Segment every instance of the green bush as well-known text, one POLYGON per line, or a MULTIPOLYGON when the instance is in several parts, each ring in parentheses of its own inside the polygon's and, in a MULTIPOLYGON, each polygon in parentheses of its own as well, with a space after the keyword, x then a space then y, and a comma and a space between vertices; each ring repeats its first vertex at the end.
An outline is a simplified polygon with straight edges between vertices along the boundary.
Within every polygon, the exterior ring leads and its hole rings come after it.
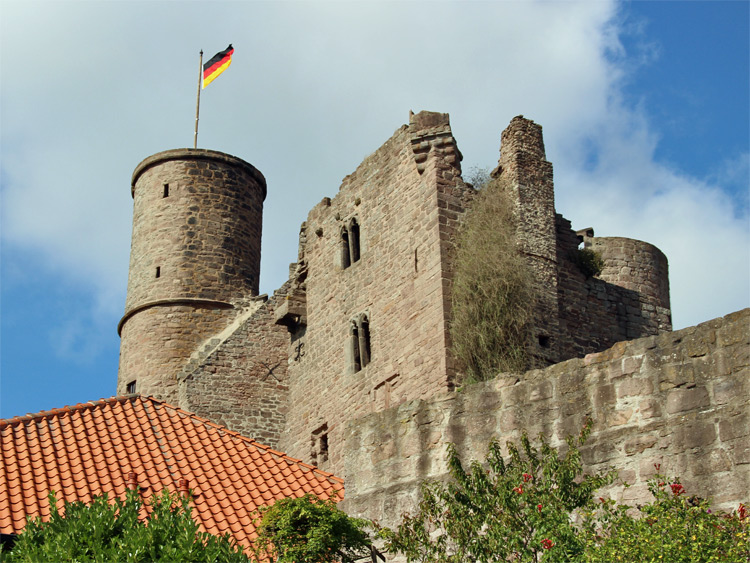
POLYGON ((571 256, 572 261, 576 264, 582 273, 588 278, 600 275, 604 266, 604 260, 598 252, 592 249, 586 248, 576 249, 571 256))
POLYGON ((492 180, 478 194, 472 207, 467 213, 457 238, 457 248, 452 293, 452 315, 450 330, 453 355, 460 363, 467 382, 489 380, 504 371, 518 371, 526 369, 528 361, 527 356, 528 325, 535 301, 532 278, 525 260, 517 248, 515 223, 512 204, 498 180, 492 180))
POLYGON ((585 561, 591 563, 629 562, 633 561, 657 563, 719 562, 726 563, 750 561, 749 523, 744 505, 740 504, 739 509, 732 514, 718 514, 712 512, 706 500, 688 496, 677 478, 669 480, 658 474, 648 485, 654 499, 651 503, 634 509, 626 505, 616 505, 613 501, 602 498, 600 509, 585 515, 582 534, 586 538, 585 561))
POLYGON ((581 557, 586 544, 569 518, 571 511, 583 507, 593 508, 593 491, 615 479, 613 473, 584 475, 578 446, 583 443, 590 429, 588 423, 578 438, 568 438, 567 452, 562 456, 541 437, 539 448, 534 447, 526 435, 521 438, 521 448, 508 442, 509 460, 504 462, 499 445, 495 442, 490 443, 484 464, 473 460, 468 471, 464 469, 454 447, 448 447, 449 482, 426 482, 422 488, 422 499, 416 516, 406 515, 396 530, 383 529, 380 533, 389 551, 402 554, 411 562, 457 563, 467 561, 482 563, 501 561, 533 562, 540 561, 572 561, 581 557))
POLYGON ((41 518, 30 519, 25 529, 18 537, 11 551, 2 558, 11 562, 26 562, 30 563, 66 561, 85 562, 176 562, 180 561, 223 562, 248 562, 247 558, 239 547, 227 536, 218 537, 198 530, 198 524, 192 519, 189 499, 165 492, 153 498, 148 519, 144 521, 139 518, 143 504, 137 492, 129 491, 125 500, 117 499, 111 504, 106 495, 95 497, 89 505, 79 501, 65 502, 62 512, 58 511, 54 493, 50 494, 51 515, 48 522, 42 522, 41 518))
POLYGON ((281 499, 269 507, 260 508, 259 536, 255 548, 257 560, 268 560, 279 563, 325 563, 337 561, 352 562, 370 555, 370 538, 365 529, 370 522, 350 517, 336 506, 333 500, 323 500, 311 494, 302 497, 281 499))
POLYGON ((389 552, 405 556, 408 562, 456 563, 468 561, 483 563, 503 561, 529 562, 641 563, 719 562, 736 563, 750 561, 750 522, 743 504, 731 515, 712 513, 707 501, 687 497, 678 479, 668 481, 660 477, 649 483, 655 501, 636 509, 594 496, 595 490, 614 481, 614 471, 585 475, 579 450, 590 430, 590 421, 577 439, 568 437, 566 454, 561 455, 540 436, 540 446, 536 449, 524 435, 519 447, 508 443, 509 459, 504 461, 497 443, 491 442, 484 464, 473 460, 468 471, 464 469, 454 447, 447 448, 450 479, 446 482, 425 482, 422 487, 422 500, 415 515, 405 515, 396 531, 384 528, 379 531, 389 552))

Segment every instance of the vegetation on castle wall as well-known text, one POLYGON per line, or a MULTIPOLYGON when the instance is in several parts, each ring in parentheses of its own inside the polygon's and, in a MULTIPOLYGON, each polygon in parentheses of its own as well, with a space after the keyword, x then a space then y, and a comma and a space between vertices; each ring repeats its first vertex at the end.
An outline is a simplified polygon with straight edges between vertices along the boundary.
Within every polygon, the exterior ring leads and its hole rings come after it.
POLYGON ((649 483, 654 499, 651 503, 635 508, 595 496, 596 489, 612 482, 615 472, 585 474, 579 450, 591 430, 589 422, 577 438, 567 437, 567 452, 562 456, 540 436, 540 447, 534 446, 524 434, 518 446, 508 442, 509 459, 504 461, 499 444, 491 442, 485 462, 472 461, 468 469, 464 469, 454 446, 448 448, 450 480, 422 483, 422 500, 415 515, 406 515, 396 531, 384 528, 379 531, 389 552, 401 554, 410 562, 453 563, 472 561, 487 563, 499 561, 608 563, 617 562, 750 562, 750 519, 743 503, 731 514, 712 513, 706 501, 688 496, 679 481, 658 475, 649 483))
POLYGON ((580 248, 571 254, 571 259, 578 267, 587 278, 600 275, 604 266, 604 261, 599 252, 592 249, 586 248, 580 248))
POLYGON ((467 213, 457 240, 457 252, 452 294, 452 317, 450 327, 453 355, 460 363, 465 375, 465 382, 482 381, 496 376, 499 372, 523 370, 527 364, 527 327, 535 300, 529 270, 517 249, 512 205, 497 179, 486 184, 467 213))

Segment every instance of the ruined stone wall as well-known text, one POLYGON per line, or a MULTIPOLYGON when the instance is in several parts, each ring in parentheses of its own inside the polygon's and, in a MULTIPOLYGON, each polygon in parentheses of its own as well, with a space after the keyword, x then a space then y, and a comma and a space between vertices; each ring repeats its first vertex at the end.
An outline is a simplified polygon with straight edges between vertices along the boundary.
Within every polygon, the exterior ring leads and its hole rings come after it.
POLYGON ((286 298, 286 285, 268 299, 258 298, 256 307, 249 308, 245 317, 241 316, 221 333, 214 335, 202 349, 197 350, 177 377, 179 383, 178 402, 180 407, 276 449, 284 427, 288 405, 287 373, 289 336, 285 327, 275 324, 275 310, 286 298))
POLYGON ((592 471, 614 465, 623 480, 634 485, 629 488, 613 487, 610 492, 619 500, 631 503, 650 501, 645 482, 655 473, 654 464, 661 464, 661 472, 679 476, 689 493, 712 499, 715 508, 732 509, 741 500, 747 501, 750 470, 750 308, 691 328, 617 344, 605 351, 520 375, 503 374, 496 379, 470 387, 459 393, 445 393, 428 400, 415 400, 348 424, 343 476, 347 487, 344 507, 350 514, 373 518, 390 527, 398 523, 402 513, 415 507, 420 481, 446 476, 445 444, 454 442, 464 459, 483 459, 489 439, 517 439, 524 430, 532 437, 542 433, 558 446, 566 435, 578 433, 587 415, 594 419, 594 430, 583 450, 584 464, 592 471))
POLYGON ((345 179, 336 198, 324 200, 311 211, 305 226, 299 268, 305 271, 306 326, 295 329, 290 350, 289 381, 290 409, 281 448, 292 456, 312 461, 328 471, 340 471, 343 452, 343 428, 347 421, 413 398, 427 397, 450 386, 450 368, 447 357, 447 331, 445 311, 448 305, 445 238, 455 227, 461 209, 462 191, 471 192, 460 180, 459 154, 449 128, 447 115, 424 112, 416 116, 345 179), (352 321, 367 314, 370 336, 370 363, 357 372, 354 367, 352 321), (360 258, 346 267, 342 255, 342 231, 351 226, 354 218, 359 226, 360 258), (304 355, 294 352, 301 344, 304 355))
POLYGON ((570 228, 570 222, 557 215, 557 248, 559 321, 560 325, 559 346, 561 359, 568 359, 603 350, 619 342, 671 330, 671 315, 669 300, 668 270, 666 257, 653 245, 636 240, 620 238, 595 238, 585 234, 579 235, 570 228), (604 268, 597 277, 588 277, 574 259, 581 242, 600 255, 604 262, 604 268))
POLYGON ((501 134, 501 152, 498 167, 492 175, 500 181, 500 186, 508 192, 515 207, 514 213, 517 224, 518 247, 525 257, 533 276, 536 299, 533 318, 530 324, 528 346, 531 360, 530 367, 544 367, 560 360, 558 345, 559 338, 558 311, 556 231, 552 164, 546 158, 541 126, 518 115, 501 134))
POLYGON ((661 331, 671 330, 671 317, 667 258, 658 248, 646 242, 620 237, 597 237, 589 239, 585 237, 584 242, 587 247, 599 253, 604 261, 604 267, 599 277, 604 281, 632 293, 637 293, 637 302, 627 304, 625 313, 627 320, 627 338, 635 338, 647 333, 654 334, 661 331))
POLYGON ((136 392, 153 395, 171 402, 175 402, 176 374, 193 351, 207 338, 223 329, 239 312, 238 301, 257 294, 259 274, 263 200, 266 194, 265 179, 253 166, 233 156, 214 151, 190 149, 178 149, 155 154, 139 164, 132 177, 132 194, 134 199, 133 228, 127 298, 125 312, 118 328, 121 336, 120 363, 117 392, 125 393, 129 383, 136 382, 136 392))

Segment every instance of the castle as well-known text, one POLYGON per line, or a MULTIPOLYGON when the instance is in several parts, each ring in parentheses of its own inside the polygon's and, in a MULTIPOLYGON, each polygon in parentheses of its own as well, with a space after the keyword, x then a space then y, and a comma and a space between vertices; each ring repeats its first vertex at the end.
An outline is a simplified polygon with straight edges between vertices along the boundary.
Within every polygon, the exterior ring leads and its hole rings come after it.
MULTIPOLYGON (((555 210, 552 165, 546 161, 541 126, 517 116, 502 134, 498 168, 492 173, 508 187, 518 222, 516 244, 533 274, 536 294, 527 344, 533 370, 520 375, 506 375, 460 395, 453 391, 459 370, 450 350, 451 289, 456 233, 477 192, 461 178, 461 156, 446 113, 418 112, 344 180, 337 195, 316 205, 300 228, 298 260, 290 266, 289 280, 271 296, 258 295, 262 209, 267 187, 262 172, 239 158, 211 150, 177 149, 151 155, 137 166, 132 177, 133 231, 126 309, 118 328, 122 339, 117 394, 138 393, 157 397, 345 478, 350 510, 385 519, 414 500, 417 479, 440 474, 444 439, 466 445, 470 453, 493 432, 516 433, 523 424, 555 433, 575 426, 587 414, 604 413, 593 439, 595 447, 614 428, 608 412, 633 412, 618 425, 616 440, 644 439, 630 449, 671 448, 642 437, 663 427, 643 426, 645 404, 627 402, 635 396, 650 400, 653 417, 683 416, 685 409, 658 404, 672 389, 640 375, 652 346, 634 354, 624 341, 653 342, 672 332, 666 256, 649 243, 623 238, 596 238, 591 228, 577 231, 555 210), (573 258, 580 246, 596 250, 605 264, 600 274, 590 277, 573 258), (471 425, 487 426, 468 438, 471 425), (631 386, 620 394, 620 380, 631 386)), ((733 433, 713 436, 727 452, 722 472, 747 467, 747 407, 727 398, 735 413, 733 433)), ((706 404, 717 405, 713 389, 697 397, 695 379, 673 384, 690 404, 691 425, 699 423, 706 404)), ((730 369, 738 396, 747 396, 747 361, 730 369)), ((741 334, 748 315, 733 321, 741 334)), ((648 474, 635 468, 635 479, 648 474)), ((614 457, 596 457, 603 464, 614 457)))

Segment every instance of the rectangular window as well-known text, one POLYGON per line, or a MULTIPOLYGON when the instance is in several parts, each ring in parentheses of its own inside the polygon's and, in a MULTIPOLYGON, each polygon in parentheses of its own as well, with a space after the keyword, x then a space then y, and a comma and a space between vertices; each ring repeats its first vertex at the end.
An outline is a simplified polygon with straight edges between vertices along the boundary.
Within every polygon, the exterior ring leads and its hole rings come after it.
POLYGON ((163 198, 165 198, 169 197, 169 185, 170 184, 166 183, 164 184, 163 185, 163 198))
POLYGON ((353 367, 353 372, 356 373, 365 367, 370 363, 371 355, 371 351, 369 321, 368 315, 364 313, 351 321, 350 330, 350 336, 353 367))
POLYGON ((126 387, 126 393, 129 394, 135 394, 136 392, 136 381, 134 380, 130 382, 129 382, 126 387))
POLYGON ((329 457, 329 448, 328 425, 326 423, 311 433, 311 456, 313 464, 317 465, 328 461, 329 457))

